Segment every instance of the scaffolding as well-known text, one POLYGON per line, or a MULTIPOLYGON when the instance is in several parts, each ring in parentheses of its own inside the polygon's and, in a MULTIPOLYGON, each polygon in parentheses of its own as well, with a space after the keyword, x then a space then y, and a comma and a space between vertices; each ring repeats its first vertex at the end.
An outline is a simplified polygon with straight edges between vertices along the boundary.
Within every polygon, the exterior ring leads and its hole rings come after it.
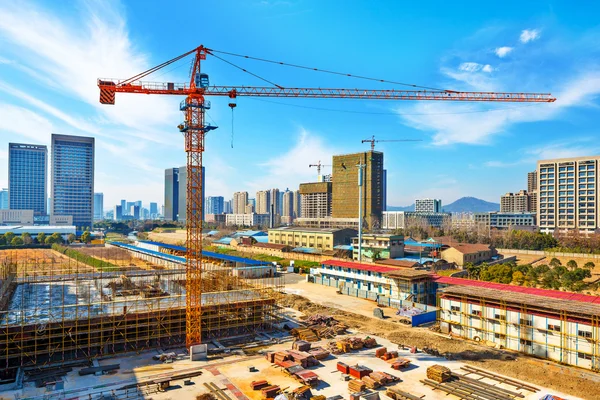
MULTIPOLYGON (((12 379, 18 368, 41 368, 53 364, 64 364, 76 360, 88 360, 133 351, 186 346, 186 275, 185 264, 154 262, 151 257, 140 258, 135 252, 114 246, 84 247, 74 249, 78 252, 109 263, 98 268, 51 249, 0 250, 0 379, 12 379)), ((227 263, 222 260, 203 257, 202 302, 202 337, 204 342, 236 335, 255 335, 258 331, 271 329, 280 320, 277 305, 283 284, 283 278, 273 273, 251 278, 244 278, 235 272, 236 268, 254 268, 227 263)))

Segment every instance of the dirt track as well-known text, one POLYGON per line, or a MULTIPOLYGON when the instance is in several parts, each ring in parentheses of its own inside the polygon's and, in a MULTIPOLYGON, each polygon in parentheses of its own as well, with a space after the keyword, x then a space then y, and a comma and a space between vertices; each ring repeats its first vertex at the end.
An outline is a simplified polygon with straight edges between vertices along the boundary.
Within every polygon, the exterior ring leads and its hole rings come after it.
MULTIPOLYGON (((403 326, 397 323, 383 321, 315 304, 304 297, 292 294, 286 294, 282 300, 283 306, 293 308, 309 315, 319 313, 330 314, 353 329, 386 338, 394 343, 415 346, 419 348, 428 347, 437 349, 442 354, 449 353, 451 357, 481 368, 543 386, 586 399, 600 399, 600 374, 595 373, 571 367, 567 367, 506 351, 501 351, 458 339, 446 339, 425 328, 412 328, 403 326)), ((545 394, 540 392, 540 397, 545 394)))

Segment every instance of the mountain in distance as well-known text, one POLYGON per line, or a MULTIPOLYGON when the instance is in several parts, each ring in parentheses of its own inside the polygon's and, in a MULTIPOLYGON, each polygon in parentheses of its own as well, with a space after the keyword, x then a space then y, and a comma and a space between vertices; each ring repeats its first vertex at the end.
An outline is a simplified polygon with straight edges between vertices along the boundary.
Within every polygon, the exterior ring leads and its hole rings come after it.
MULTIPOLYGON (((486 201, 472 197, 462 197, 454 202, 442 207, 444 212, 458 213, 465 212, 477 212, 500 211, 500 204, 486 201)), ((414 211, 415 205, 413 204, 409 206, 387 206, 387 211, 414 211)))

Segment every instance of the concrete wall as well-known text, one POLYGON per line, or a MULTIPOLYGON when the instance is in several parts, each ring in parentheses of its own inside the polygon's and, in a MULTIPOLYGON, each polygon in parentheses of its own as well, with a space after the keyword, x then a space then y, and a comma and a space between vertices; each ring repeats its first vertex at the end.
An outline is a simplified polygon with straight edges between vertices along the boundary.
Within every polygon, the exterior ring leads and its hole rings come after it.
POLYGON ((525 255, 536 255, 550 257, 562 257, 583 258, 587 258, 596 260, 600 261, 600 254, 573 253, 561 252, 540 251, 532 250, 526 250, 504 249, 497 249, 498 253, 522 254, 525 255))

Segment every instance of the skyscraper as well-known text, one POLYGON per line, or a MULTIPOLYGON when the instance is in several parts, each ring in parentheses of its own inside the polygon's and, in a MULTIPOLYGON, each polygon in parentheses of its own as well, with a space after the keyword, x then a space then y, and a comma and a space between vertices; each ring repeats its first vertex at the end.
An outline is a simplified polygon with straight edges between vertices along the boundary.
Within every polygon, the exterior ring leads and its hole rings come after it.
POLYGON ((9 184, 8 196, 9 200, 8 208, 16 210, 33 210, 35 215, 47 215, 47 182, 48 160, 47 147, 44 145, 40 145, 13 143, 9 143, 9 172, 8 176, 9 184))
POLYGON ((95 140, 91 137, 86 137, 52 134, 52 170, 51 189, 52 207, 51 216, 71 215, 75 226, 81 229, 92 227, 93 217, 94 171, 94 154, 95 140))
POLYGON ((270 203, 269 212, 272 212, 271 211, 275 214, 281 215, 281 203, 280 198, 281 200, 279 189, 275 188, 272 188, 270 192, 270 203))
POLYGON ((270 192, 271 191, 265 190, 261 191, 256 192, 256 202, 255 209, 257 214, 268 214, 270 210, 270 201, 271 197, 270 192))
POLYGON ((158 208, 157 203, 151 201, 149 210, 150 216, 150 218, 156 218, 156 217, 158 214, 158 208))
POLYGON ((8 188, 4 188, 0 190, 0 209, 8 209, 9 207, 9 203, 8 188))
POLYGON ((94 193, 94 220, 101 220, 104 218, 103 201, 103 193, 94 193))
POLYGON ((332 191, 332 218, 359 218, 359 207, 358 164, 367 165, 363 170, 362 193, 362 215, 369 229, 380 227, 383 207, 383 153, 376 151, 333 156, 332 179, 333 186, 332 191))
POLYGON ((382 205, 382 210, 385 211, 387 210, 387 171, 385 168, 383 171, 383 193, 382 198, 383 196, 382 205))
POLYGON ((118 221, 122 220, 122 206, 120 205, 116 205, 114 206, 113 219, 114 221, 118 221))
POLYGON ((301 218, 302 215, 301 210, 302 201, 301 200, 301 195, 300 190, 298 190, 294 192, 293 199, 293 214, 294 218, 301 218))
POLYGON ((221 196, 209 196, 206 200, 206 207, 205 214, 222 214, 224 211, 224 198, 221 196))
POLYGON ((538 178, 537 171, 533 171, 528 173, 527 187, 527 191, 529 194, 529 208, 530 212, 537 212, 538 198, 538 193, 537 186, 538 178))
POLYGON ((294 216, 294 210, 293 206, 294 202, 294 192, 287 190, 283 193, 282 210, 281 217, 283 222, 290 224, 293 222, 294 216))
POLYGON ((170 221, 177 221, 179 209, 179 168, 170 168, 165 170, 165 185, 164 208, 164 219, 170 221))
MULTIPOLYGON (((188 184, 187 167, 183 166, 179 168, 179 204, 178 209, 179 211, 178 220, 185 222, 187 214, 187 182, 188 184)), ((205 214, 204 208, 205 178, 205 167, 202 167, 201 183, 202 187, 202 195, 201 193, 202 201, 202 215, 203 221, 205 214)))
POLYGON ((233 199, 229 199, 231 200, 224 201, 223 207, 223 211, 224 213, 229 214, 233 213, 233 199))
POLYGON ((232 207, 233 209, 233 214, 244 214, 246 209, 246 207, 248 200, 248 193, 246 192, 235 192, 234 194, 232 207))

